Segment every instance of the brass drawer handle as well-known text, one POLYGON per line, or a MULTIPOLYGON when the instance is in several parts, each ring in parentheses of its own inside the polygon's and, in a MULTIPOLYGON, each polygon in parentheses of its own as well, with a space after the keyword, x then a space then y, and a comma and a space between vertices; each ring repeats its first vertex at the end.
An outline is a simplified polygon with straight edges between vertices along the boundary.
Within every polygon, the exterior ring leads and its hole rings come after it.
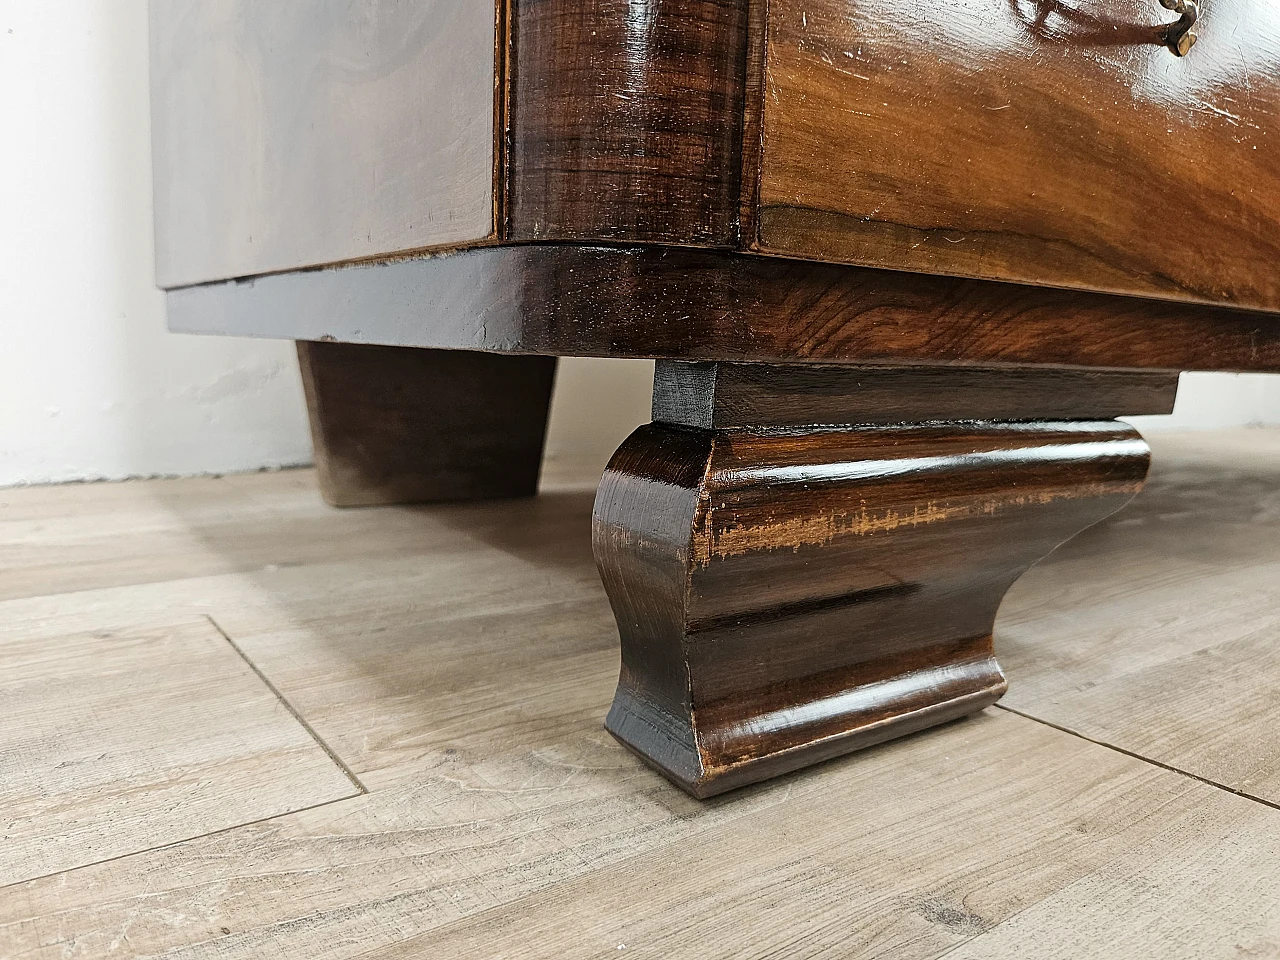
POLYGON ((1195 0, 1158 0, 1163 7, 1180 14, 1181 18, 1167 27, 1165 31, 1165 40, 1173 51, 1179 56, 1185 56, 1197 40, 1196 35, 1190 32, 1199 17, 1199 9, 1195 0))

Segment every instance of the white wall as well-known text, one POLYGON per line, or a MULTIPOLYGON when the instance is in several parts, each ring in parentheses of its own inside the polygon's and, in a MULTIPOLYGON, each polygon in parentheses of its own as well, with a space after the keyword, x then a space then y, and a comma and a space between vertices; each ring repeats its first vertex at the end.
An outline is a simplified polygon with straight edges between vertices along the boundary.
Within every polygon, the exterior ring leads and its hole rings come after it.
MULTIPOLYGON (((287 343, 176 336, 164 331, 161 296, 152 287, 146 22, 145 0, 0 0, 0 486, 81 479, 244 470, 308 461, 310 450, 292 346, 287 343)), ((649 363, 580 360, 563 362, 547 448, 551 468, 597 474, 608 454, 634 425, 647 419, 649 363)), ((1280 421, 1280 378, 1208 376, 1190 379, 1172 422, 1200 426, 1280 421)), ((1145 418, 1144 429, 1168 425, 1145 418)))
POLYGON ((172 336, 165 332, 161 296, 152 285, 146 0, 0 0, 0 151, 0 250, 0 484, 244 469, 304 461, 311 456, 290 344, 172 336))
MULTIPOLYGON (((83 479, 231 471, 305 462, 312 456, 292 343, 171 335, 164 330, 162 296, 153 287, 146 0, 0 0, 0 486, 83 479)), ((562 366, 548 449, 548 458, 563 469, 596 470, 634 424, 647 419, 649 364, 570 360, 562 366)))
POLYGON ((1177 429, 1210 429, 1237 426, 1266 426, 1280 424, 1280 375, 1270 374, 1182 373, 1174 414, 1166 417, 1125 417, 1142 431, 1177 429))

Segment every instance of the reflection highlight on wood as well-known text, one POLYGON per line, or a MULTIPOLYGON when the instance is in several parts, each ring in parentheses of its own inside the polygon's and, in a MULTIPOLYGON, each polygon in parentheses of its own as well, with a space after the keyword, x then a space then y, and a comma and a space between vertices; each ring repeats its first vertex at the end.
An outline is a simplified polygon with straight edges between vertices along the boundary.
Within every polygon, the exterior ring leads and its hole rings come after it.
POLYGON ((512 0, 509 13, 507 203, 507 240, 606 240, 727 247, 737 245, 737 199, 740 165, 746 3, 741 0, 665 0, 655 3, 625 0, 512 0))

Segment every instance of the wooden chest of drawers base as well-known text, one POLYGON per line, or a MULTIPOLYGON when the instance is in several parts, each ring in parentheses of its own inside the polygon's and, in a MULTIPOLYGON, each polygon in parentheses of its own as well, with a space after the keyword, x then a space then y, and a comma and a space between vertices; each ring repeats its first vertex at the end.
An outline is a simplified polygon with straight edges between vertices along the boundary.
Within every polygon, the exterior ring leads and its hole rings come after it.
MULTIPOLYGON (((999 602, 1017 577, 1062 542, 1121 507, 1140 489, 1148 467, 1147 446, 1132 428, 1108 418, 1122 412, 1156 413, 1171 410, 1178 378, 1168 373, 1028 369, 779 365, 658 361, 653 422, 623 442, 600 483, 593 520, 593 544, 622 641, 622 678, 606 725, 623 743, 696 797, 708 796, 974 712, 1000 698, 1006 686, 991 645, 999 602)), ((299 347, 324 495, 335 506, 533 495, 554 368, 554 358, 304 341, 299 347)))
POLYGON ((677 783, 701 797, 975 710, 1004 690, 990 635, 1001 596, 1029 565, 1133 496, 1146 474, 1146 446, 1116 415, 1169 412, 1179 370, 1280 370, 1280 169, 1275 148, 1280 33, 1266 4, 1219 0, 1196 7, 1194 50, 1171 43, 1166 0, 979 0, 961 5, 921 0, 417 0, 318 0, 278 5, 239 0, 153 0, 151 24, 158 275, 174 330, 299 340, 324 493, 339 505, 533 494, 556 355, 659 358, 653 420, 623 444, 602 481, 595 516, 595 550, 622 637, 623 671, 608 727, 677 783))

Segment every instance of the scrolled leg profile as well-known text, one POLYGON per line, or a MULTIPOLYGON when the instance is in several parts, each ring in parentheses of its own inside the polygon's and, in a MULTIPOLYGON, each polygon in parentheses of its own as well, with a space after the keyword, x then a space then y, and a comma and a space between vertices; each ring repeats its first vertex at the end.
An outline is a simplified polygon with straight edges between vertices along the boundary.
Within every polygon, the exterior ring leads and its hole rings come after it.
POLYGON ((606 726, 614 735, 694 796, 708 796, 968 714, 997 701, 1007 686, 992 649, 992 628, 1001 599, 1018 576, 1064 541, 1123 506, 1142 486, 1150 460, 1146 444, 1132 428, 1113 421, 953 422, 894 425, 728 428, 656 423, 639 428, 617 451, 599 487, 592 526, 596 559, 617 619, 622 643, 623 672, 606 726))

